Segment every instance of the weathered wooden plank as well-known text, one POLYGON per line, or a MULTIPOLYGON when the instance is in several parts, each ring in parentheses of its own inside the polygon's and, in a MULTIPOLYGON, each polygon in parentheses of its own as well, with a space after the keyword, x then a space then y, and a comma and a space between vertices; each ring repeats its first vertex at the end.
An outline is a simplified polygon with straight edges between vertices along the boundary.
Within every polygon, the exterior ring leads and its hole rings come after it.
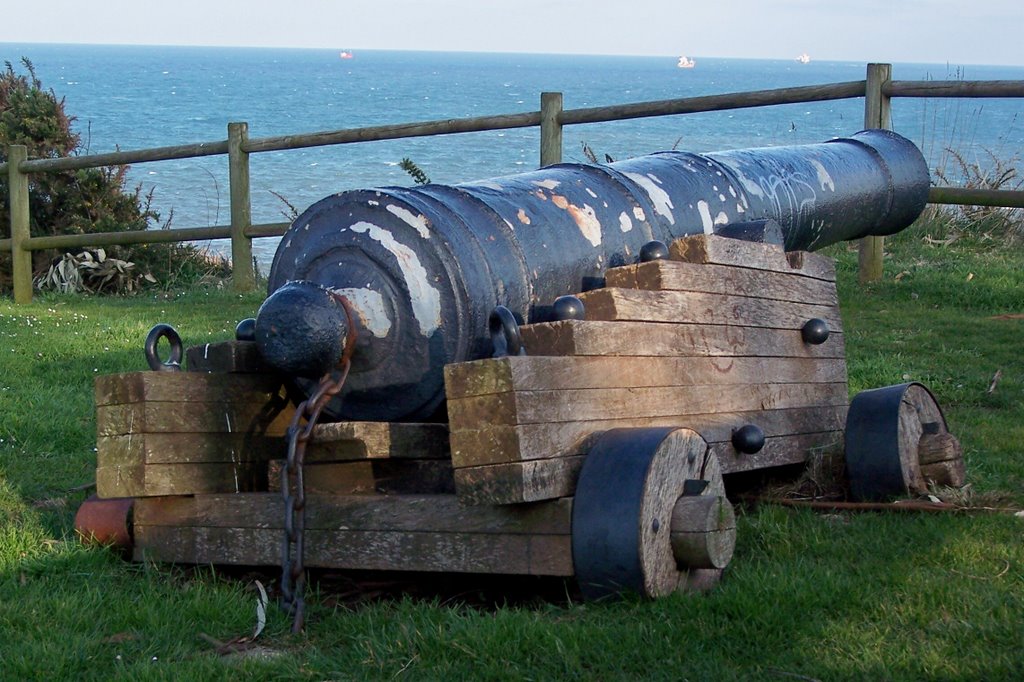
POLYGON ((712 357, 546 356, 508 356, 447 365, 445 369, 446 394, 449 400, 480 395, 520 390, 593 389, 599 388, 739 384, 749 384, 767 380, 773 383, 829 383, 846 381, 846 365, 841 359, 823 358, 712 357))
POLYGON ((338 422, 318 424, 314 428, 307 453, 307 461, 355 460, 392 458, 415 459, 442 459, 448 457, 448 429, 446 424, 378 422, 338 422))
MULTIPOLYGON (((468 508, 454 495, 312 495, 307 496, 306 529, 330 530, 337 529, 372 531, 445 532, 464 534, 495 534, 566 535, 571 532, 572 498, 567 498, 512 507, 501 506, 468 508)), ((250 528, 283 529, 284 505, 279 493, 251 493, 245 494, 197 495, 193 497, 172 497, 148 498, 137 502, 134 515, 136 525, 151 526, 250 528)))
MULTIPOLYGON (((429 532, 332 530, 306 529, 304 562, 305 566, 355 570, 388 570, 573 576, 570 536, 551 536, 472 534, 429 532)), ((134 556, 138 560, 201 564, 242 565, 277 565, 280 560, 281 531, 276 529, 151 527, 136 525, 134 556)))
POLYGON ((171 402, 265 402, 280 394, 282 386, 280 379, 265 375, 231 375, 182 372, 157 372, 147 371, 108 375, 97 377, 94 386, 95 405, 100 406, 148 401, 171 402))
POLYGON ((650 290, 668 290, 730 295, 831 306, 837 304, 837 293, 835 283, 788 272, 776 272, 724 265, 690 263, 684 261, 659 260, 609 269, 606 273, 606 287, 635 288, 650 290))
POLYGON ((528 355, 625 356, 714 356, 812 357, 845 358, 843 333, 832 333, 824 344, 804 344, 799 331, 699 324, 678 324, 643 322, 608 322, 568 320, 521 326, 520 331, 528 355))
POLYGON ((794 252, 786 253, 778 246, 708 235, 694 235, 673 241, 669 246, 670 259, 700 264, 716 264, 794 274, 835 282, 835 269, 833 259, 807 252, 794 252))
POLYGON ((276 404, 201 402, 146 402, 105 405, 96 408, 97 436, 112 436, 137 433, 257 433, 269 436, 279 436, 284 434, 291 417, 292 408, 288 405, 275 414, 276 404))
POLYGON ((845 405, 848 399, 846 383, 823 384, 770 384, 648 387, 638 388, 583 389, 559 391, 518 391, 448 400, 448 410, 452 431, 481 428, 489 425, 504 424, 508 425, 612 419, 626 417, 654 417, 708 413, 710 408, 727 412, 737 412, 791 408, 822 405, 827 406, 845 405))
POLYGON ((189 372, 238 373, 265 373, 272 376, 275 372, 265 362, 259 352, 255 342, 230 340, 223 342, 205 344, 189 347, 186 351, 186 361, 189 372))
POLYGON ((275 438, 237 433, 132 433, 118 436, 101 436, 97 438, 97 467, 131 466, 149 464, 236 462, 264 461, 276 457, 282 457, 286 452, 286 444, 283 438, 275 438))
POLYGON ((585 454, 598 435, 611 428, 650 426, 676 426, 689 428, 699 433, 712 446, 721 443, 731 449, 731 435, 734 430, 747 424, 755 424, 763 430, 767 438, 822 432, 841 432, 845 425, 847 408, 846 404, 833 406, 820 406, 747 412, 725 412, 688 415, 672 415, 650 418, 620 417, 604 420, 516 425, 496 425, 474 430, 457 430, 452 432, 452 463, 457 468, 535 459, 551 458, 585 454))
MULTIPOLYGON (((304 466, 304 485, 307 493, 324 494, 434 494, 455 493, 451 462, 447 460, 407 460, 376 460, 329 462, 306 462, 304 466)), ((269 465, 269 491, 280 491, 282 460, 275 460, 269 465)))
POLYGON ((266 489, 266 463, 190 463, 186 464, 154 464, 134 466, 97 467, 96 472, 97 495, 101 498, 120 497, 140 497, 230 492, 234 493, 266 489))
POLYGON ((460 500, 467 504, 480 505, 493 504, 497 505, 539 501, 569 496, 573 493, 584 457, 579 456, 460 468, 455 471, 456 491, 460 500))
MULTIPOLYGON (((586 318, 590 321, 622 321, 682 323, 800 330, 809 319, 818 318, 825 320, 832 331, 842 332, 842 324, 837 305, 827 306, 717 294, 696 293, 685 291, 653 291, 641 289, 605 288, 579 294, 586 308, 586 318)), ((755 348, 754 355, 761 355, 755 348)))

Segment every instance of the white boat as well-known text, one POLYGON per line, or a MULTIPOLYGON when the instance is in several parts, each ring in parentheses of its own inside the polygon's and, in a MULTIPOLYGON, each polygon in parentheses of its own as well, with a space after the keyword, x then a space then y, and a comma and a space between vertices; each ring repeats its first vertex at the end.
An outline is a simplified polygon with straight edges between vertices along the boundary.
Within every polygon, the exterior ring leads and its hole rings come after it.
POLYGON ((352 59, 354 56, 353 52, 347 51, 341 51, 338 56, 342 59, 352 59))
POLYGON ((697 63, 693 60, 684 55, 679 57, 677 65, 678 68, 694 68, 697 63))
POLYGON ((811 59, 810 56, 805 52, 801 54, 795 59, 800 63, 805 64, 810 63, 811 59))

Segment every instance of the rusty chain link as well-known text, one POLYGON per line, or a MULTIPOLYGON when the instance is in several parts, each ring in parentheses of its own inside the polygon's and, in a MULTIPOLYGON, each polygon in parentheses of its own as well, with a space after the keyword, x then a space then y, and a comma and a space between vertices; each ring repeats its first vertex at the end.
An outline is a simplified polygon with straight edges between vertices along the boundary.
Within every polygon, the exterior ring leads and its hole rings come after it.
POLYGON ((337 366, 323 376, 312 395, 298 405, 287 430, 288 451, 286 460, 281 472, 281 488, 284 504, 284 536, 282 546, 282 573, 281 582, 282 606, 293 618, 292 633, 302 632, 305 616, 304 592, 305 588, 304 543, 305 515, 304 462, 306 447, 323 409, 341 390, 348 375, 356 334, 349 304, 344 297, 331 294, 343 306, 348 320, 348 332, 342 357, 337 366), (300 424, 303 418, 307 419, 305 425, 300 424))

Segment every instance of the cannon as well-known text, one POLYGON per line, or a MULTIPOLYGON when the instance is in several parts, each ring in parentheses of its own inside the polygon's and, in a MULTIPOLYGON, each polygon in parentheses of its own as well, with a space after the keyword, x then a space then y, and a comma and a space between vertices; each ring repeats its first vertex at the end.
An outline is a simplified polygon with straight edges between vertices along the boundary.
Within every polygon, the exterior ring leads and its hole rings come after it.
POLYGON ((349 319, 337 297, 343 296, 351 307, 358 340, 347 385, 324 413, 335 420, 428 420, 435 417, 444 398, 443 366, 492 354, 488 318, 497 305, 509 309, 520 323, 552 320, 552 304, 558 297, 599 287, 608 268, 635 262, 644 244, 698 234, 718 234, 780 242, 787 251, 817 249, 840 241, 893 233, 911 224, 926 204, 930 176, 923 157, 911 142, 890 131, 870 130, 820 144, 702 154, 665 152, 605 165, 560 164, 524 174, 451 186, 435 185, 350 191, 327 197, 301 214, 282 238, 269 274, 268 295, 256 318, 255 339, 264 358, 309 393, 317 379, 339 361, 349 319), (749 230, 756 221, 780 227, 777 232, 749 230))
POLYGON ((834 262, 810 251, 841 240, 892 233, 912 222, 927 201, 928 175, 921 155, 907 140, 886 131, 867 131, 819 145, 708 154, 663 153, 604 166, 560 165, 517 176, 461 185, 361 190, 328 197, 301 214, 281 241, 258 318, 240 323, 234 340, 183 349, 173 329, 157 324, 144 345, 151 369, 163 370, 97 377, 97 499, 84 503, 75 525, 84 536, 131 546, 135 560, 283 566, 282 592, 293 607, 304 568, 550 576, 574 580, 585 598, 602 599, 628 590, 652 597, 713 587, 732 560, 738 524, 726 494, 747 473, 795 465, 828 469, 844 455, 851 498, 872 500, 964 483, 963 452, 930 391, 916 383, 865 391, 850 402, 834 262), (165 333, 173 341, 170 361, 160 363, 155 346, 165 333))

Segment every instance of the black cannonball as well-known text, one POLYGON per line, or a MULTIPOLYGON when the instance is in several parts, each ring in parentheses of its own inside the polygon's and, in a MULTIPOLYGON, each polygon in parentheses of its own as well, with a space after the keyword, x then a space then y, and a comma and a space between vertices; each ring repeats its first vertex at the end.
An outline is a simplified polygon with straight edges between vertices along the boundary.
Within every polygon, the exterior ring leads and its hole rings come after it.
POLYGON ((740 452, 746 454, 752 454, 756 453, 762 449, 765 443, 765 434, 761 428, 753 424, 748 424, 733 431, 731 439, 732 445, 740 452))
POLYGON ((818 318, 811 318, 803 326, 801 330, 801 335, 804 342, 808 344, 819 345, 825 342, 828 338, 830 334, 830 330, 826 321, 818 318))
POLYGON ((641 248, 639 257, 641 262, 648 262, 656 260, 664 260, 669 258, 669 250, 667 245, 663 242, 656 240, 645 243, 641 248))
POLYGON ((318 378, 337 366, 342 357, 348 330, 346 313, 342 305, 325 287, 307 281, 291 281, 282 286, 266 299, 258 311, 255 326, 255 337, 260 353, 270 366, 287 375, 311 378, 318 378))
POLYGON ((553 304, 553 318, 558 321, 574 319, 581 320, 585 320, 585 310, 583 302, 577 296, 565 295, 557 298, 553 304))
POLYGON ((235 338, 239 341, 255 341, 255 330, 256 322, 255 318, 245 318, 236 325, 235 332, 235 338))

